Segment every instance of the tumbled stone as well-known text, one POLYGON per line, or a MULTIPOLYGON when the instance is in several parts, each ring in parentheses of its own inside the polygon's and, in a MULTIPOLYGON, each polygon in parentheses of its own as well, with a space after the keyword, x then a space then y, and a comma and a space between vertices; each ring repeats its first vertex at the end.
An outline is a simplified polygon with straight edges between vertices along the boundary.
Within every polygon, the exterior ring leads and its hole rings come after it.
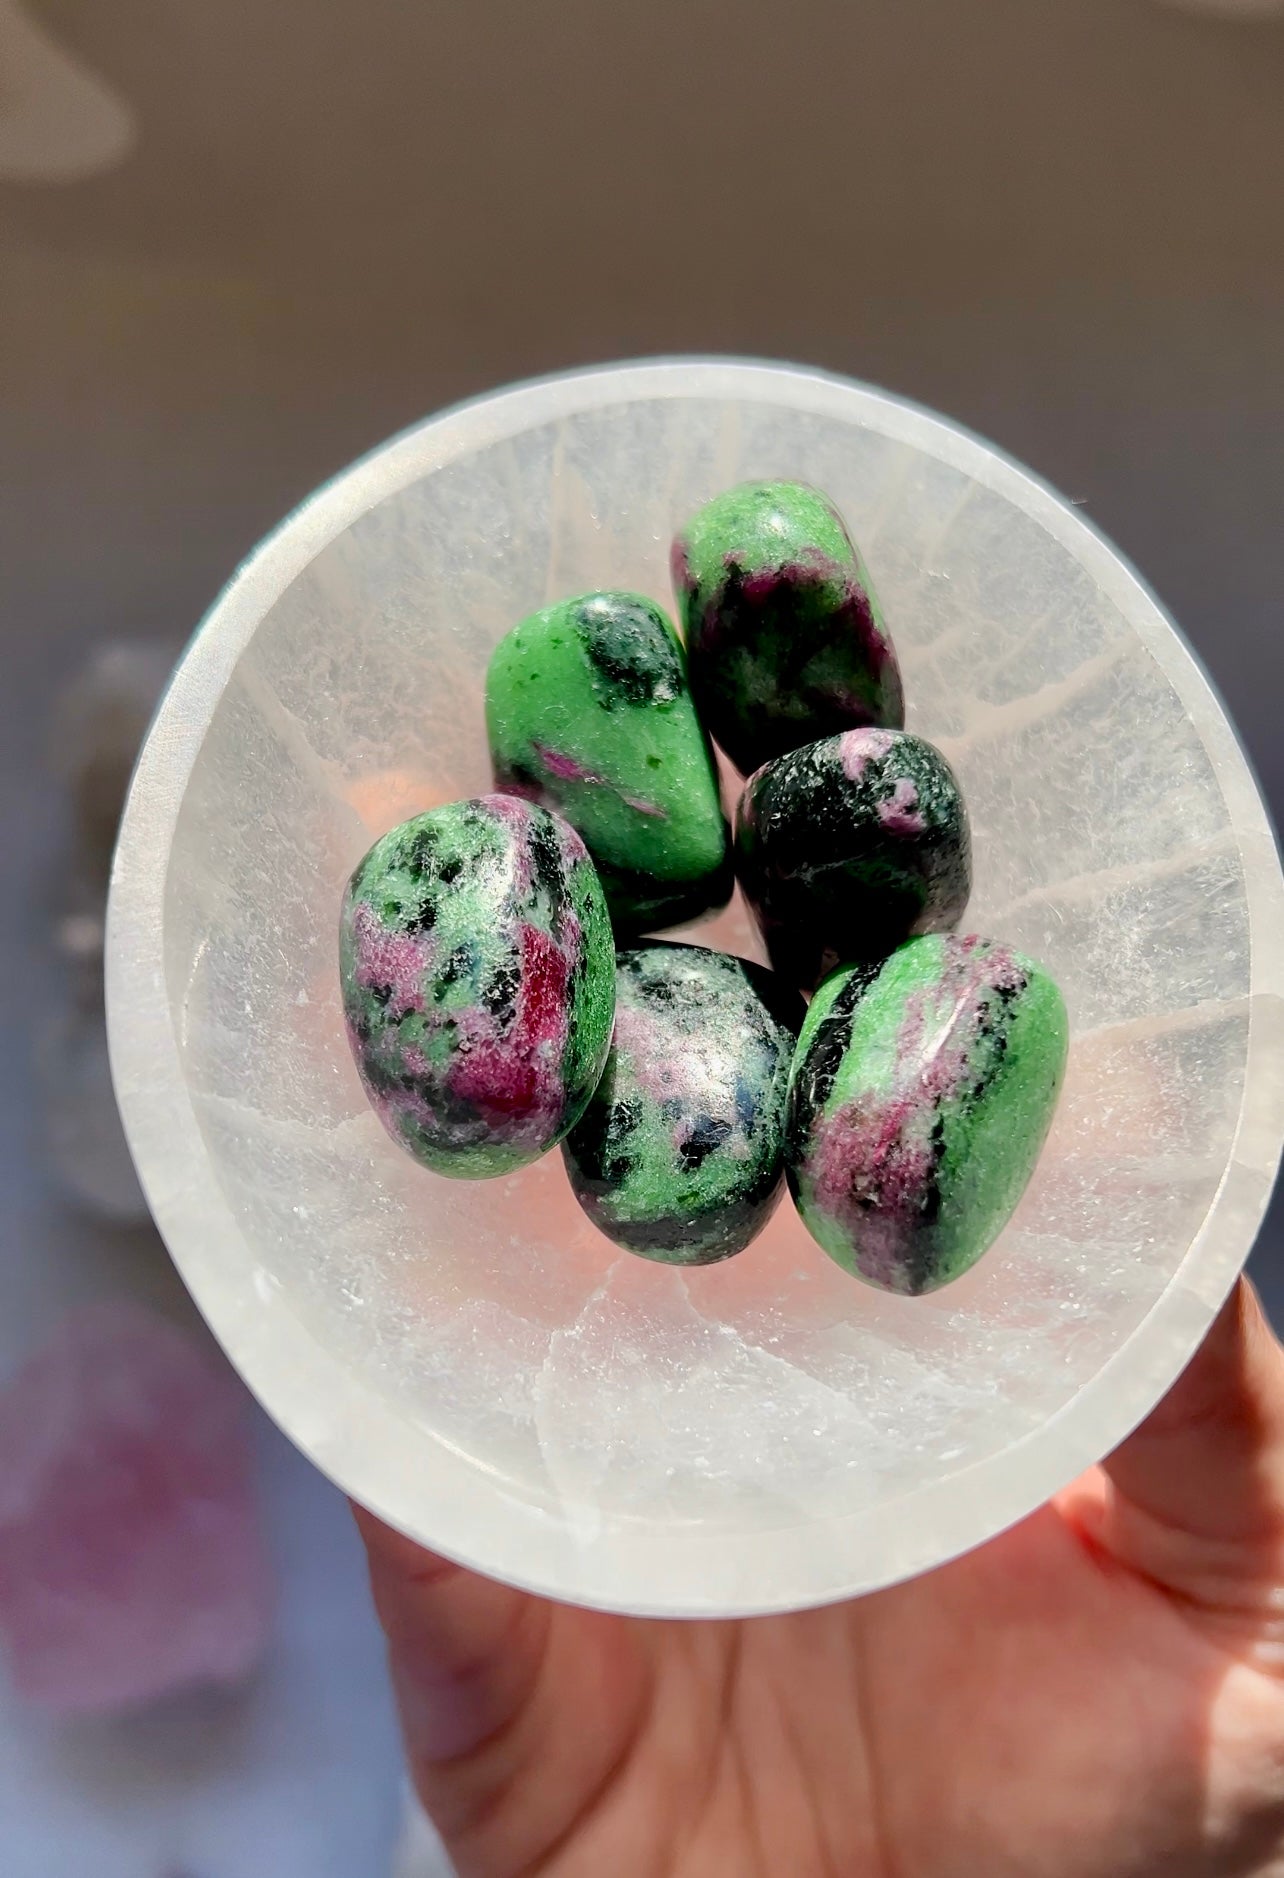
POLYGON ((599 1078, 609 1049, 614 999, 613 941, 601 886, 583 843, 571 827, 542 808, 499 793, 439 807, 400 825, 376 843, 352 875, 341 914, 341 982, 350 1042, 367 1093, 389 1133, 419 1161, 440 1173, 475 1178, 501 1174, 526 1164, 554 1145, 577 1119, 599 1078))
POLYGON ((989 1247, 1012 1213, 1032 1173, 1052 1117, 1067 1055, 1067 1017, 1059 990, 1043 969, 1005 944, 973 937, 933 935, 910 940, 884 962, 840 970, 824 982, 809 1007, 791 1077, 786 1143, 788 1182, 807 1230, 837 1263, 881 1290, 914 1295, 936 1289, 965 1272, 989 1247))
POLYGON ((81 1308, 8 1382, 0 1396, 0 1627, 15 1684, 23 1697, 62 1715, 104 1713, 138 1706, 196 1682, 237 1683, 254 1669, 266 1644, 272 1602, 271 1583, 253 1490, 244 1390, 215 1351, 152 1312, 131 1302, 112 1302, 81 1308))
POLYGON ((951 928, 962 915, 970 890, 970 837, 964 802, 950 765, 934 746, 906 732, 872 729, 846 732, 788 753, 759 770, 746 782, 737 813, 736 864, 741 883, 758 920, 775 968, 806 989, 837 965, 885 955, 907 937, 951 928))
POLYGON ((486 715, 497 786, 555 809, 579 831, 595 861, 616 926, 638 931, 684 922, 727 902, 731 887, 729 843, 712 754, 691 700, 682 645, 660 607, 635 594, 604 591, 561 602, 524 619, 497 645, 486 675, 486 715))
POLYGON ((663 942, 618 953, 614 1039, 603 1080, 563 1150, 574 1193, 591 1219, 614 1242, 654 1260, 685 1266, 712 1263, 741 1251, 764 1225, 781 1197, 782 1130, 789 1066, 803 1011, 801 1000, 768 971, 722 952, 663 942))
POLYGON ((685 636, 692 691, 704 725, 737 767, 746 774, 784 752, 849 727, 903 725, 904 709, 899 665, 866 567, 834 505, 819 490, 793 482, 746 483, 718 496, 695 515, 672 544, 672 570, 685 636))

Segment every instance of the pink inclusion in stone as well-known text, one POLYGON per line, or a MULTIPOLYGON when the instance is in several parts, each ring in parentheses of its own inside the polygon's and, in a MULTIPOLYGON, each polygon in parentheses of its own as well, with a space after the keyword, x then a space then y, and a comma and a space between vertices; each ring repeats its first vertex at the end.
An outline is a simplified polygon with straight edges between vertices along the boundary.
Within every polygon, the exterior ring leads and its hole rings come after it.
POLYGON ((873 759, 881 759, 889 753, 895 740, 893 733, 883 729, 860 728, 841 733, 839 753, 841 766, 847 778, 853 783, 859 781, 868 762, 873 759))
POLYGON ((253 1491, 243 1389, 216 1353, 147 1309, 126 1301, 92 1305, 73 1314, 0 1392, 0 1624, 16 1688, 29 1700, 56 1715, 101 1714, 134 1708, 190 1684, 239 1682, 255 1667, 265 1648, 271 1613, 271 1582, 253 1491))
POLYGON ((578 781, 600 785, 604 780, 600 775, 589 769, 572 756, 536 742, 532 747, 541 764, 549 774, 560 780, 578 781))
POLYGON ((895 784, 891 795, 880 800, 877 807, 879 821, 888 832, 896 835, 913 836, 923 832, 924 822, 918 807, 917 786, 908 778, 902 777, 895 784))
POLYGON ((356 976, 358 984, 367 989, 378 986, 390 987, 387 1015, 394 1022, 412 1011, 424 1011, 423 980, 428 961, 426 949, 415 936, 386 929, 368 902, 360 901, 356 906, 353 917, 356 946, 356 976))
MULTIPOLYGON (((541 764, 550 775, 561 781, 573 781, 615 789, 606 778, 579 763, 575 758, 536 742, 533 748, 541 764)), ((621 798, 627 806, 644 815, 662 819, 666 819, 666 811, 648 800, 623 794, 621 798)))
MULTIPOLYGON (((743 596, 753 604, 762 604, 771 597, 787 576, 788 570, 779 570, 773 566, 745 574, 742 581, 743 596)), ((736 563, 730 557, 727 565, 734 570, 736 563)))
POLYGON ((474 1017, 465 1048, 453 1059, 449 1074, 451 1095, 471 1105, 494 1126, 507 1128, 510 1139, 550 1141, 557 1132, 566 1100, 561 1073, 570 1016, 567 1006, 571 961, 556 940, 525 922, 519 930, 521 980, 516 1015, 503 1035, 486 1013, 474 1017))

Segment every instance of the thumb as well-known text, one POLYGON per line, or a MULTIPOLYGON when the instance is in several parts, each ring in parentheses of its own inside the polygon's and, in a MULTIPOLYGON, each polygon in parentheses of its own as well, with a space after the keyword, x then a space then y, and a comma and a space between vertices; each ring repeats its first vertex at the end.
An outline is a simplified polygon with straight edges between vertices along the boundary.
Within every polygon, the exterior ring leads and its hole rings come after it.
POLYGON ((1104 1464, 1107 1487, 1096 1538, 1115 1558, 1209 1617, 1254 1629, 1256 1641, 1284 1640, 1284 1355, 1249 1281, 1240 1278, 1201 1347, 1165 1399, 1104 1464))
POLYGON ((355 1505, 353 1509, 367 1551, 376 1610, 388 1640, 390 1666, 414 1785, 461 1871, 499 1875, 532 1870, 567 1838, 613 1777, 637 1727, 646 1692, 642 1666, 625 1626, 591 1612, 560 1606, 507 1587, 422 1550, 355 1505))
POLYGON ((528 1702, 538 1676, 546 1641, 549 1606, 420 1549, 360 1507, 352 1507, 367 1552, 375 1609, 388 1640, 390 1669, 409 1754, 415 1774, 474 1756, 508 1727, 528 1702))

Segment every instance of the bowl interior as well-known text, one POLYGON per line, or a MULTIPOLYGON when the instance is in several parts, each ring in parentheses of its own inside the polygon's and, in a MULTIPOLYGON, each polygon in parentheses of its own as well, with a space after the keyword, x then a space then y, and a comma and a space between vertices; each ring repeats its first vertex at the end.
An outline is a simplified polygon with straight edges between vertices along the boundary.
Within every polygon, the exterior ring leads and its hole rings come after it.
MULTIPOLYGON (((786 370, 671 366, 585 377, 511 393, 426 425, 343 477, 275 537, 206 624, 162 714, 134 791, 113 913, 113 1031, 122 1103, 161 1223, 198 1299, 270 1409, 350 1489, 415 1535, 501 1575, 604 1604, 651 1610, 756 1609, 798 1604, 885 1581, 986 1537, 1120 1437, 1180 1365, 1248 1246, 1275 1149, 1279 1094, 1245 1170, 1242 1127, 1254 1021, 1253 894, 1278 896, 1278 870, 1253 789, 1212 695, 1151 600, 1075 514, 978 442, 896 401, 786 370), (418 1170, 386 1137, 362 1095, 340 1023, 334 934, 343 882, 372 839, 409 813, 489 786, 481 691, 490 648, 522 613, 578 589, 627 585, 671 603, 666 554, 673 527, 717 489, 757 476, 805 477, 833 495, 865 552, 904 666, 911 728, 940 744, 961 776, 973 820, 977 881, 965 928, 1010 940, 1047 964, 1065 991, 1074 1033, 1066 1091, 1036 1179, 1001 1241, 965 1280, 925 1300, 876 1295, 828 1263, 785 1203, 759 1242, 727 1265, 681 1274, 616 1252, 571 1201, 559 1155, 495 1183, 453 1183, 418 1170), (144 1003, 157 1048, 138 1060, 144 1003), (142 931, 145 885, 160 929, 142 931)), ((691 937, 761 957, 742 907, 691 937)))

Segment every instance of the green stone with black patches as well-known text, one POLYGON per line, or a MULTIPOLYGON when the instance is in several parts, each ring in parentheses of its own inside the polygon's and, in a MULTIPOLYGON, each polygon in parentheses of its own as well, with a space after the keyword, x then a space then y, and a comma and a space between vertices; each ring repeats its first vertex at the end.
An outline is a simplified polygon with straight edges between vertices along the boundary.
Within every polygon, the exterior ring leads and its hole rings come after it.
POLYGON ((785 751, 845 729, 872 726, 900 728, 905 718, 899 665, 867 568, 834 505, 819 490, 792 481, 745 483, 715 498, 698 511, 672 543, 672 570, 685 636, 692 691, 702 720, 717 743, 745 775, 785 751))
POLYGON ((802 1000, 770 972, 728 954, 662 942, 617 953, 615 1029, 605 1074, 581 1119, 562 1146, 575 1197, 595 1224, 615 1242, 652 1260, 686 1266, 713 1263, 741 1251, 766 1222, 781 1197, 782 1133, 790 1062, 803 1014, 802 1000))
POLYGON ((557 811, 579 831, 594 858, 616 926, 635 932, 685 922, 727 902, 732 884, 728 837, 713 758, 692 703, 681 641, 661 609, 641 595, 604 591, 561 602, 524 619, 505 636, 492 655, 486 679, 486 722, 498 786, 557 811))
POLYGON ((908 1296, 935 1290, 969 1270, 997 1237, 1026 1187, 1051 1122, 1068 1052, 1068 1020, 1060 992, 1044 968, 1005 944, 972 936, 930 935, 906 942, 886 960, 836 971, 821 985, 808 1010, 791 1073, 786 1139, 786 1174, 802 1220, 819 1245, 839 1264, 875 1287, 908 1296))

